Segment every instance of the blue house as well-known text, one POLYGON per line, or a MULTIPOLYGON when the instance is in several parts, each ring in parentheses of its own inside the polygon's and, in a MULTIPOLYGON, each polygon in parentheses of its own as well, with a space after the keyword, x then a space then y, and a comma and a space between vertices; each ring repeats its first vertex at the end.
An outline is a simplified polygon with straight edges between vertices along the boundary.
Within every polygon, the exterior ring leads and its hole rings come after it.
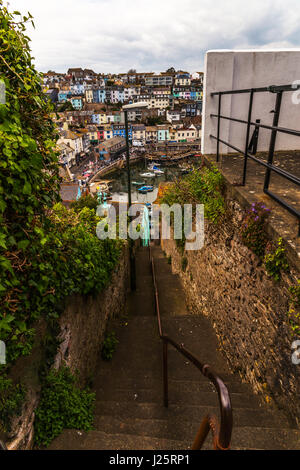
POLYGON ((62 103, 66 102, 71 95, 71 92, 67 91, 59 91, 58 96, 58 102, 61 103, 62 103))
POLYGON ((101 89, 93 89, 93 102, 96 103, 103 103, 105 102, 106 92, 104 88, 99 88, 101 89))
MULTIPOLYGON (((125 126, 123 125, 113 125, 112 127, 113 133, 113 137, 122 137, 126 138, 126 133, 125 126)), ((132 127, 129 123, 128 128, 129 141, 130 140, 132 140, 132 127)))
POLYGON ((72 105, 74 109, 79 110, 81 110, 83 107, 83 102, 81 97, 72 97, 71 100, 72 105))
POLYGON ((106 98, 106 92, 105 88, 101 88, 98 90, 99 94, 99 101, 100 103, 104 103, 106 98))
POLYGON ((97 114, 93 114, 91 119, 92 121, 92 123, 97 124, 99 125, 100 123, 100 117, 99 113, 97 114))

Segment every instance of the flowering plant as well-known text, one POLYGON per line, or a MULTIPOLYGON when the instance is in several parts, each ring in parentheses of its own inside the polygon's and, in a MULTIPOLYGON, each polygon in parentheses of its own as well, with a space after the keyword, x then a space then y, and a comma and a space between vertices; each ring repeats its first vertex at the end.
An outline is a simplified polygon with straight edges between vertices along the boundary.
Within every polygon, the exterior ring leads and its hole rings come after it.
POLYGON ((251 208, 247 212, 244 219, 242 224, 241 235, 244 244, 254 252, 258 257, 263 258, 268 239, 265 227, 266 220, 270 212, 270 210, 261 202, 256 203, 252 203, 251 208))

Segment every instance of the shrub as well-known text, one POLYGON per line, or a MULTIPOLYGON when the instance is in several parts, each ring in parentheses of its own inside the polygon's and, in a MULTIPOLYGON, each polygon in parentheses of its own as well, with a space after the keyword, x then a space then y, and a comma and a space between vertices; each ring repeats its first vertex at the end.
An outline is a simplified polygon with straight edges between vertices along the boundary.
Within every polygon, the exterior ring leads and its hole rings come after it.
POLYGON ((25 388, 20 384, 13 384, 12 380, 5 375, 0 375, 0 411, 1 423, 3 431, 6 432, 10 431, 10 420, 12 416, 20 414, 25 394, 25 388))
POLYGON ((90 194, 84 194, 77 200, 73 202, 72 202, 70 207, 76 211, 76 212, 80 211, 84 208, 92 209, 92 210, 96 211, 98 204, 97 197, 90 194))
POLYGON ((206 218, 215 223, 217 223, 221 216, 225 211, 224 199, 222 195, 223 182, 223 178, 218 169, 214 166, 209 168, 207 167, 200 169, 195 169, 190 173, 184 177, 178 180, 174 184, 166 186, 158 202, 170 205, 175 203, 184 204, 190 203, 193 204, 204 204, 204 213, 206 218))
POLYGON ((34 427, 35 429, 35 441, 37 445, 41 445, 48 446, 54 438, 58 436, 64 429, 78 429, 88 431, 92 429, 95 394, 87 390, 81 390, 76 384, 76 379, 67 367, 63 367, 58 371, 52 370, 44 381, 42 389, 40 402, 36 412, 34 427))

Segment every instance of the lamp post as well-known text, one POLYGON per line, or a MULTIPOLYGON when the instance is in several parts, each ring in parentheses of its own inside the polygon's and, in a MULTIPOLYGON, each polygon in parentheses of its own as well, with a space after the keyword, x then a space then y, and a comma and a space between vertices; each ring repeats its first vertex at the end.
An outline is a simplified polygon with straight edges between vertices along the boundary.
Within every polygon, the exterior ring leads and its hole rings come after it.
MULTIPOLYGON (((148 103, 144 102, 139 102, 137 103, 129 104, 123 106, 125 121, 126 146, 126 150, 127 177, 128 199, 128 207, 130 208, 132 203, 131 194, 131 186, 130 163, 129 141, 128 120, 128 110, 140 107, 148 107, 148 103)), ((132 291, 136 290, 136 271, 134 249, 133 245, 134 243, 130 237, 129 242, 129 247, 130 269, 130 275, 131 289, 132 291)))

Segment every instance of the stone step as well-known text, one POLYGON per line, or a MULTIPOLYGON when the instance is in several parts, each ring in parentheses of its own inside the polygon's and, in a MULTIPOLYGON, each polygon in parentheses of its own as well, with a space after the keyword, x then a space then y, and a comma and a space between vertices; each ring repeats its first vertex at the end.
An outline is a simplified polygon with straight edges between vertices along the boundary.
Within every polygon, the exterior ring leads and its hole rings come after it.
POLYGON ((128 299, 128 310, 129 314, 134 315, 144 316, 148 315, 154 317, 155 308, 154 297, 153 291, 146 290, 143 292, 137 291, 131 294, 128 299))
POLYGON ((185 441, 192 444, 200 424, 190 423, 186 421, 183 423, 178 416, 178 420, 170 419, 150 419, 128 418, 125 421, 117 417, 109 416, 96 416, 95 421, 95 428, 110 434, 120 434, 135 435, 155 438, 156 439, 185 441))
MULTIPOLYGON (((51 449, 132 450, 146 449, 157 450, 178 450, 189 449, 203 417, 209 413, 219 414, 218 396, 212 384, 200 372, 196 367, 171 346, 168 349, 169 393, 169 408, 163 407, 162 358, 162 343, 158 335, 157 320, 155 316, 153 287, 148 248, 139 248, 136 253, 137 290, 130 295, 128 321, 116 325, 116 335, 119 341, 112 360, 108 362, 99 359, 99 366, 94 383, 96 394, 94 430, 87 433, 71 430, 67 430, 51 444, 51 449)), ((152 245, 152 253, 154 257, 164 333, 189 350, 204 364, 210 364, 227 385, 232 399, 234 427, 233 432, 232 449, 299 449, 299 430, 288 429, 289 423, 278 411, 261 403, 260 399, 253 394, 250 385, 242 384, 238 375, 230 371, 225 359, 220 352, 217 338, 209 319, 200 315, 189 315, 185 304, 184 291, 178 275, 174 275, 160 247, 152 245)), ((212 448, 211 434, 204 448, 212 448)))
MULTIPOLYGON (((109 433, 97 430, 85 432, 74 430, 64 430, 62 434, 51 443, 49 450, 189 450, 191 447, 191 442, 187 440, 166 439, 158 437, 151 437, 143 435, 120 433, 109 433)), ((241 427, 235 429, 232 438, 231 450, 299 450, 299 431, 287 429, 278 429, 241 427)), ((203 449, 211 449, 211 435, 209 435, 203 449)))
POLYGON ((136 266, 136 272, 137 278, 143 275, 152 275, 152 272, 150 263, 149 256, 145 256, 141 258, 139 254, 136 258, 136 263, 135 268, 136 266))
MULTIPOLYGON (((204 406, 201 404, 196 406, 190 405, 175 405, 170 403, 168 408, 164 408, 161 395, 160 403, 140 403, 132 400, 127 402, 103 401, 97 401, 95 411, 95 429, 102 429, 100 423, 105 416, 110 420, 115 419, 119 420, 123 423, 130 423, 132 419, 143 422, 146 430, 149 422, 155 420, 171 423, 170 428, 176 430, 179 426, 182 430, 183 434, 192 439, 200 424, 203 418, 209 413, 219 416, 219 408, 216 403, 214 406, 204 406), (191 434, 189 429, 192 429, 191 434)), ((246 426, 249 427, 265 427, 281 429, 283 426, 288 427, 287 419, 283 420, 280 414, 267 411, 262 408, 256 408, 246 407, 247 403, 243 408, 236 407, 233 412, 234 428, 246 426)), ((164 437, 171 437, 172 435, 164 437)))
POLYGON ((151 253, 154 259, 167 259, 167 258, 162 250, 160 246, 151 245, 151 253))
MULTIPOLYGON (((124 374, 119 374, 116 380, 111 374, 108 378, 106 373, 99 371, 97 375, 97 382, 101 387, 101 383, 105 382, 108 387, 115 387, 121 384, 122 388, 137 391, 141 389, 160 389, 162 386, 162 377, 145 375, 143 376, 130 377, 127 372, 124 374)), ((176 378, 169 378, 168 383, 170 393, 173 389, 178 390, 182 393, 197 393, 198 391, 209 392, 215 390, 214 385, 205 377, 199 373, 199 378, 195 380, 180 380, 176 378)), ((249 394, 251 393, 251 389, 248 384, 245 384, 238 381, 232 376, 230 375, 223 381, 231 392, 249 394)))
POLYGON ((155 263, 154 261, 155 269, 155 273, 157 278, 161 280, 165 275, 169 276, 169 275, 173 276, 178 279, 179 279, 179 276, 175 274, 172 274, 172 269, 170 264, 168 263, 167 258, 163 257, 164 258, 155 258, 155 263))
POLYGON ((169 439, 163 439, 136 435, 116 434, 115 433, 111 434, 100 431, 90 431, 87 433, 74 430, 64 430, 62 434, 52 442, 49 448, 51 450, 175 450, 188 449, 191 444, 169 439))
POLYGON ((153 292, 152 275, 147 273, 148 274, 143 273, 142 275, 136 277, 136 290, 139 290, 143 292, 145 290, 153 292))
MULTIPOLYGON (((140 389, 139 392, 118 387, 110 390, 105 386, 97 388, 96 397, 97 400, 115 400, 116 402, 129 401, 127 402, 133 401, 140 403, 146 402, 159 403, 162 399, 162 390, 146 389, 140 389)), ((209 392, 197 391, 199 392, 184 394, 179 390, 173 389, 171 394, 169 392, 169 403, 176 405, 184 405, 185 403, 196 406, 217 406, 218 402, 218 393, 213 391, 209 392)), ((260 407, 257 397, 253 395, 249 395, 238 393, 230 393, 233 409, 244 407, 256 408, 260 407)))

